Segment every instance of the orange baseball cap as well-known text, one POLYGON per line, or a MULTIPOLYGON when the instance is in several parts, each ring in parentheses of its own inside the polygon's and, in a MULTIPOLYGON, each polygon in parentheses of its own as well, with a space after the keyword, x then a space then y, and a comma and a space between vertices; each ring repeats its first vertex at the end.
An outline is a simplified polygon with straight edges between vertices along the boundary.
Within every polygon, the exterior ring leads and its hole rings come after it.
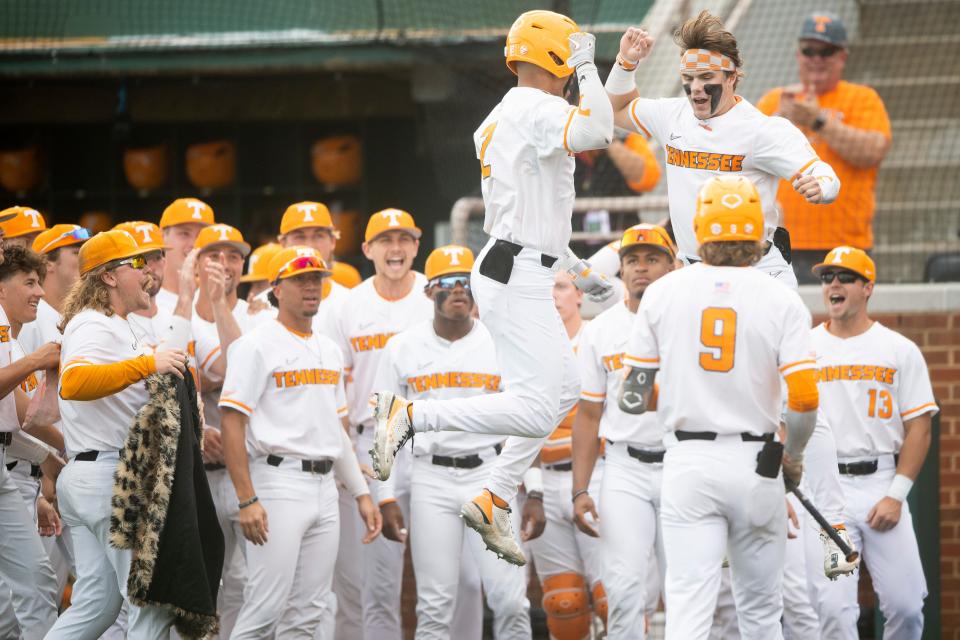
POLYGON ((310 201, 304 201, 290 205, 284 212, 280 226, 280 235, 284 235, 296 229, 313 227, 334 228, 331 214, 327 206, 322 203, 310 201))
POLYGON ((72 224, 57 224, 37 235, 32 244, 32 250, 42 255, 63 247, 77 244, 81 244, 90 238, 90 234, 88 230, 78 225, 72 224))
POLYGON ((474 266, 474 255, 469 248, 458 245, 446 245, 434 249, 427 258, 425 269, 425 276, 429 281, 442 276, 454 274, 469 274, 474 266))
POLYGON ((116 225, 114 229, 122 230, 131 234, 137 242, 139 246, 153 250, 165 250, 171 248, 165 245, 162 236, 162 231, 158 226, 152 223, 144 221, 128 221, 116 225))
POLYGON ((245 242, 241 232, 236 228, 226 224, 218 223, 203 228, 198 235, 194 246, 201 254, 208 249, 217 246, 224 245, 232 247, 240 251, 244 257, 250 254, 251 248, 249 244, 245 242))
POLYGON ((97 234, 84 243, 79 252, 80 274, 82 275, 109 262, 148 253, 155 250, 139 246, 133 236, 124 230, 113 229, 108 231, 97 234))
POLYGON ((325 262, 317 251, 310 247, 298 246, 284 248, 274 255, 270 260, 267 271, 270 282, 277 282, 282 279, 310 272, 319 272, 324 277, 330 276, 331 272, 327 268, 325 262))
POLYGON ((240 278, 240 282, 256 282, 269 280, 269 267, 272 257, 282 250, 282 246, 276 243, 271 242, 260 246, 253 250, 249 257, 247 273, 240 278))
POLYGON ((631 227, 624 231, 618 250, 620 257, 624 256, 632 247, 641 246, 652 246, 664 251, 673 259, 676 255, 676 249, 665 229, 656 225, 642 223, 631 227))
POLYGON ((29 234, 43 231, 47 229, 46 223, 41 213, 33 208, 21 206, 14 206, 0 212, 0 224, 6 238, 13 238, 29 234), (8 214, 14 214, 8 218, 8 214))
POLYGON ((168 205, 162 215, 159 225, 161 229, 181 224, 194 223, 207 226, 215 223, 214 214, 212 208, 202 201, 194 198, 181 198, 168 205))
POLYGON ((333 281, 347 288, 352 288, 358 285, 364 280, 357 269, 348 263, 341 261, 334 261, 331 269, 332 275, 331 277, 333 281))
POLYGON ((392 208, 387 208, 371 215, 366 228, 365 235, 365 242, 369 242, 379 235, 386 232, 394 230, 401 230, 407 232, 415 238, 419 239, 423 233, 415 224, 413 217, 407 212, 400 209, 392 208))
POLYGON ((830 267, 845 269, 853 272, 865 278, 870 282, 876 282, 876 269, 874 261, 862 249, 846 246, 840 246, 831 250, 825 257, 823 262, 817 264, 812 267, 813 273, 819 276, 822 271, 830 267))

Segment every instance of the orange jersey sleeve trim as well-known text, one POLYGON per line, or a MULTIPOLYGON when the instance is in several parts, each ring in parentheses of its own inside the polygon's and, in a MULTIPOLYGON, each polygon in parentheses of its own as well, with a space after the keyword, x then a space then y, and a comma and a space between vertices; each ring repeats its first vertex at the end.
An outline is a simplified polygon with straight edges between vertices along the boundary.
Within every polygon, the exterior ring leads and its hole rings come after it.
POLYGON ((649 141, 652 137, 651 133, 643 125, 637 117, 635 112, 636 98, 630 104, 630 115, 631 119, 634 123, 646 137, 649 141))
POLYGON ((378 506, 382 507, 383 506, 387 504, 394 503, 398 501, 394 498, 387 498, 380 501, 379 500, 378 506))
POLYGON ((221 352, 221 348, 218 344, 218 346, 214 348, 200 364, 200 370, 206 370, 207 366, 217 354, 221 352))
POLYGON ((935 402, 929 402, 901 413, 901 417, 904 418, 913 414, 921 412, 925 410, 938 408, 935 402))
POLYGON ((789 374, 785 377, 788 390, 788 406, 791 410, 802 413, 816 410, 819 405, 819 395, 815 373, 814 369, 803 369, 789 374))
POLYGON ((573 118, 577 111, 576 107, 571 107, 567 121, 564 127, 563 134, 563 146, 570 154, 575 152, 569 147, 568 142, 568 134, 573 118))
POLYGON ((219 405, 222 406, 226 405, 229 408, 235 409, 240 411, 248 415, 252 414, 253 410, 252 408, 239 401, 227 398, 221 398, 219 401, 219 405))
POLYGON ((601 400, 605 398, 606 393, 596 393, 585 391, 581 391, 581 396, 586 398, 595 399, 599 399, 601 400))
POLYGON ((820 160, 820 158, 816 156, 806 163, 794 174, 795 178, 801 176, 807 169, 820 160))
POLYGON ((806 359, 797 361, 781 366, 779 370, 784 376, 789 375, 787 372, 792 369, 805 365, 814 366, 817 362, 813 359, 806 359))
POLYGON ((88 401, 110 396, 143 379, 157 370, 153 355, 143 355, 135 358, 108 364, 93 364, 81 359, 75 359, 65 368, 61 376, 60 387, 60 396, 65 400, 88 401))
POLYGON ((624 356, 624 360, 628 360, 632 362, 650 364, 659 364, 659 358, 642 358, 629 355, 624 356))

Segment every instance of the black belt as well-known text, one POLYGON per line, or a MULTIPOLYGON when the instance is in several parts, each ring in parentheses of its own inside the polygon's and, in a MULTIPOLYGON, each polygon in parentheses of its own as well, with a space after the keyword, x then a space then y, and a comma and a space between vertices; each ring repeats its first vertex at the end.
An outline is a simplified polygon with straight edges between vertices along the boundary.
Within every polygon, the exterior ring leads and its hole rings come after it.
POLYGON ((101 451, 84 451, 77 454, 74 458, 74 460, 79 461, 96 461, 101 451))
MULTIPOLYGON (((34 478, 41 478, 41 470, 39 465, 35 464, 31 464, 30 476, 34 478)), ((7 471, 11 471, 18 466, 19 461, 14 461, 6 464, 7 471)))
MULTIPOLYGON (((321 459, 319 460, 301 460, 301 468, 303 472, 323 474, 329 473, 333 466, 333 460, 329 459, 321 459)), ((271 454, 267 456, 266 461, 268 465, 278 467, 285 458, 271 454)))
POLYGON ((204 471, 215 471, 222 470, 226 469, 225 464, 215 463, 204 463, 204 471))
MULTIPOLYGON (((875 473, 878 469, 878 460, 874 460, 853 462, 851 463, 838 463, 839 473, 845 475, 869 475, 875 473)), ((897 464, 899 459, 899 454, 894 455, 895 464, 897 464)))
MULTIPOLYGON (((699 431, 695 432, 679 430, 675 432, 678 441, 695 440, 703 440, 712 441, 717 439, 718 435, 716 432, 711 432, 699 431)), ((755 435, 747 432, 739 434, 741 439, 745 442, 774 442, 774 434, 755 435)))
POLYGON ((12 441, 12 432, 2 432, 0 435, 0 446, 6 447, 11 445, 12 441))
MULTIPOLYGON (((494 242, 503 246, 511 252, 516 258, 524 248, 522 245, 504 240, 498 239, 494 242)), ((541 265, 547 268, 552 268, 558 259, 557 257, 542 253, 540 253, 540 259, 541 265)))
POLYGON ((484 461, 477 453, 465 456, 458 457, 433 455, 431 459, 432 464, 445 467, 467 469, 473 469, 482 465, 484 461))
POLYGON ((627 450, 628 454, 643 463, 662 463, 664 459, 665 451, 648 451, 634 448, 628 445, 627 450))
POLYGON ((544 465, 544 468, 551 471, 556 471, 563 472, 572 471, 572 461, 570 462, 566 462, 549 465, 544 465))

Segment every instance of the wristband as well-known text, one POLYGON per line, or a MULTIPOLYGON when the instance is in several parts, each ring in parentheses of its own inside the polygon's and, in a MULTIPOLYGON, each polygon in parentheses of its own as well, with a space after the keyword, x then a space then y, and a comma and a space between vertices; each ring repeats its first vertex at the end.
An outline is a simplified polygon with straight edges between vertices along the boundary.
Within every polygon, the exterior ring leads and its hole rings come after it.
POLYGON ((259 498, 255 495, 253 497, 245 501, 239 503, 238 508, 242 510, 243 509, 250 506, 255 503, 259 502, 259 498))
POLYGON ((624 95, 636 90, 635 74, 633 70, 626 69, 619 64, 615 64, 611 69, 605 84, 605 90, 612 95, 624 95))
POLYGON ((903 475, 896 474, 886 494, 885 495, 901 502, 905 501, 914 483, 914 481, 903 475))
POLYGON ((626 59, 620 54, 618 53, 616 60, 617 64, 625 70, 631 72, 636 70, 639 64, 639 60, 635 62, 631 62, 626 59))
POLYGON ((543 494, 538 491, 528 491, 526 495, 526 499, 533 499, 543 501, 543 494))
POLYGON ((585 494, 589 494, 589 493, 588 489, 581 489, 573 493, 572 498, 572 502, 575 502, 578 497, 585 494))
POLYGON ((544 488, 541 469, 536 467, 530 467, 524 474, 523 479, 523 483, 527 493, 538 492, 542 495, 544 491, 544 488))

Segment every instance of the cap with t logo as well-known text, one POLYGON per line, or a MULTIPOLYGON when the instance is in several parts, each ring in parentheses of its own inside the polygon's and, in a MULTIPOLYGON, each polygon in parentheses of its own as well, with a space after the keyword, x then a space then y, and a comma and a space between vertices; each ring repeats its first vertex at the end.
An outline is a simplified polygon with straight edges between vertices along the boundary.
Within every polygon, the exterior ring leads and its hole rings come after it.
POLYGON ((413 217, 406 211, 394 208, 388 208, 372 214, 368 222, 365 233, 365 242, 369 242, 378 236, 389 231, 398 230, 406 232, 418 239, 422 236, 422 231, 415 224, 413 217))
POLYGON ((156 250, 165 250, 170 248, 163 243, 162 231, 158 226, 152 223, 144 221, 130 221, 118 224, 113 228, 125 231, 134 237, 139 246, 156 250))
POLYGON ((0 212, 0 219, 4 220, 0 225, 6 238, 13 238, 43 231, 48 228, 41 213, 36 210, 29 207, 19 206, 15 206, 0 212), (13 217, 7 218, 8 214, 13 214, 13 217))
POLYGON ((200 224, 205 226, 215 224, 213 209, 203 201, 193 198, 182 198, 176 200, 165 209, 160 220, 159 226, 162 230, 175 225, 193 223, 200 224))
POLYGON ((799 40, 818 40, 839 47, 847 47, 847 32, 843 21, 835 14, 828 12, 816 12, 805 19, 799 36, 799 40))
POLYGON ((232 226, 220 223, 205 227, 199 232, 194 247, 202 253, 219 248, 233 248, 237 250, 245 257, 251 253, 251 246, 245 242, 240 231, 232 226))
POLYGON ((474 255, 469 248, 458 245, 446 245, 433 250, 427 259, 425 267, 425 276, 429 281, 442 276, 454 274, 469 274, 474 266, 474 255))
POLYGON ((317 202, 305 201, 290 205, 283 214, 280 226, 280 235, 285 235, 297 229, 315 227, 330 228, 334 227, 329 209, 325 204, 317 202))

